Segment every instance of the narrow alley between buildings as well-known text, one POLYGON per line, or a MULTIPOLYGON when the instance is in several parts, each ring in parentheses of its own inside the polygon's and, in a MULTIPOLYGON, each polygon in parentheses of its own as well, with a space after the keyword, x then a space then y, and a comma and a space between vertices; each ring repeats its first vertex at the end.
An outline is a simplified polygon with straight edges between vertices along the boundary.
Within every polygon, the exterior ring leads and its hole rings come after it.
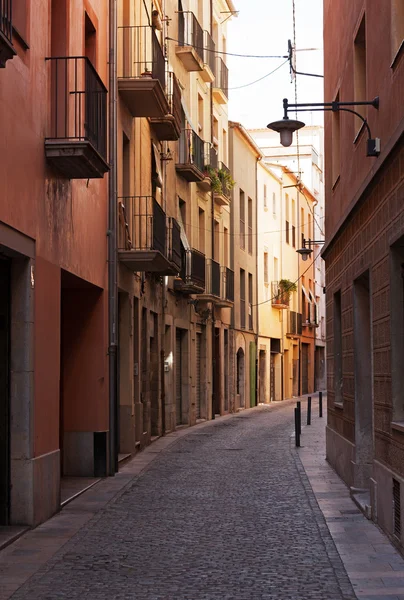
POLYGON ((311 599, 315 600, 404 598, 404 562, 381 532, 363 516, 350 499, 347 489, 323 459, 325 419, 318 419, 317 400, 313 407, 313 424, 302 431, 302 448, 296 450, 292 434, 294 400, 253 409, 178 431, 158 440, 130 462, 113 478, 106 479, 69 504, 56 516, 23 536, 0 553, 0 599, 27 600, 85 599, 94 600, 205 600, 311 599))

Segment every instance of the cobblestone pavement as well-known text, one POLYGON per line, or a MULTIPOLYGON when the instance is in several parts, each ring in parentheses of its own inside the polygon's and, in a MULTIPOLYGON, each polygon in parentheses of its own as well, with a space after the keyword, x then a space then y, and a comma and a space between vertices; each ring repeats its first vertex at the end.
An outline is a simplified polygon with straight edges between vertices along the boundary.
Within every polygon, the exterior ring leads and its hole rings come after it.
POLYGON ((12 596, 13 600, 89 599, 94 600, 252 600, 267 599, 332 600, 356 598, 290 437, 293 421, 293 404, 288 402, 270 408, 262 407, 192 429, 155 459, 143 474, 135 478, 102 510, 79 530, 77 534, 12 596))

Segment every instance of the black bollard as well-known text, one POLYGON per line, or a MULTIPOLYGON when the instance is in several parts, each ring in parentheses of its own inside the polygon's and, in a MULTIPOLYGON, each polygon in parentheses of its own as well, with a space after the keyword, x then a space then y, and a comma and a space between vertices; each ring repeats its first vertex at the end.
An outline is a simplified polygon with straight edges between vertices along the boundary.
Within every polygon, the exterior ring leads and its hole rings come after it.
POLYGON ((301 402, 299 401, 298 400, 297 405, 298 420, 299 432, 299 437, 301 434, 301 402))
POLYGON ((295 425, 295 443, 296 447, 300 447, 300 435, 299 430, 298 413, 298 409, 296 408, 294 409, 295 425))
POLYGON ((311 398, 309 395, 307 405, 307 425, 311 425, 311 398))
POLYGON ((319 417, 322 418, 323 414, 322 394, 322 393, 320 390, 319 395, 319 417))

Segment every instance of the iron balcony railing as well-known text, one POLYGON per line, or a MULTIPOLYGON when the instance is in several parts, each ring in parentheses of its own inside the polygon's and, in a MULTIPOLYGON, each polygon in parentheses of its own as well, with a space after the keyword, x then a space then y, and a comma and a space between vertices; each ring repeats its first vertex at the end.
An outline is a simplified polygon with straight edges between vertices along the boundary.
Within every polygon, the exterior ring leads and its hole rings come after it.
POLYGON ((204 152, 204 141, 191 129, 184 129, 181 133, 179 148, 179 164, 194 164, 203 173, 205 169, 204 152))
POLYGON ((290 335, 301 335, 302 331, 302 315, 293 311, 289 311, 287 329, 287 334, 290 335))
POLYGON ((220 273, 221 269, 219 263, 212 259, 207 259, 206 264, 206 293, 219 297, 221 296, 221 282, 220 273))
POLYGON ((0 0, 0 32, 8 39, 11 44, 12 42, 12 0, 0 0))
POLYGON ((134 79, 144 77, 151 77, 160 81, 164 90, 166 86, 166 75, 164 54, 155 32, 150 26, 123 26, 118 28, 118 42, 119 56, 117 72, 118 78, 129 79, 134 79))
POLYGON ((181 238, 180 227, 178 223, 175 218, 171 217, 167 217, 167 257, 178 269, 178 274, 181 269, 181 238))
POLYGON ((181 124, 181 112, 182 108, 181 101, 181 90, 176 76, 173 72, 169 71, 167 74, 167 96, 169 103, 170 113, 174 118, 177 123, 181 124))
POLYGON ((178 13, 178 23, 179 27, 178 34, 179 46, 189 46, 193 47, 203 62, 204 57, 203 56, 204 52, 203 48, 204 38, 203 30, 195 16, 191 11, 183 11, 178 13))
POLYGON ((55 57, 47 58, 51 72, 51 122, 49 136, 45 139, 52 140, 89 141, 102 157, 106 161, 107 129, 107 90, 88 57, 77 57, 55 57))
POLYGON ((210 142, 207 143, 208 147, 206 154, 206 165, 209 166, 214 169, 218 169, 219 163, 217 150, 212 146, 210 142))
POLYGON ((216 65, 215 82, 214 86, 222 91, 228 99, 228 69, 222 58, 218 57, 216 59, 216 65))
POLYGON ((277 281, 273 281, 272 284, 271 294, 272 304, 274 306, 282 305, 283 306, 289 306, 290 294, 282 288, 277 281))
POLYGON ((204 64, 208 65, 211 71, 214 76, 216 71, 215 66, 216 61, 215 60, 216 55, 215 54, 215 44, 209 32, 205 30, 204 33, 204 46, 203 50, 204 56, 203 58, 204 64))
POLYGON ((206 260, 204 254, 195 249, 183 249, 182 258, 182 266, 180 276, 186 286, 194 286, 205 290, 206 276, 206 260))
MULTIPOLYGON (((153 196, 131 196, 119 198, 120 212, 124 217, 120 221, 118 247, 119 250, 132 250, 137 251, 156 250, 165 256, 167 252, 167 222, 165 213, 161 207, 153 196)), ((177 247, 174 251, 178 251, 177 247)))
POLYGON ((222 290, 221 297, 226 300, 234 302, 234 271, 227 267, 222 267, 222 290))

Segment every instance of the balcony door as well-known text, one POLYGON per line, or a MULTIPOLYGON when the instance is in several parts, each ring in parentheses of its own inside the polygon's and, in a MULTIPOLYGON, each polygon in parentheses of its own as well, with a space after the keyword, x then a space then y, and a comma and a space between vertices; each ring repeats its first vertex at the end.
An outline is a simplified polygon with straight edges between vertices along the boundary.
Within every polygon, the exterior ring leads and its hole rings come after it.
POLYGON ((10 419, 9 412, 10 408, 9 397, 9 364, 10 342, 10 260, 5 260, 0 257, 0 525, 7 525, 9 518, 9 487, 10 465, 9 453, 10 445, 10 419))

